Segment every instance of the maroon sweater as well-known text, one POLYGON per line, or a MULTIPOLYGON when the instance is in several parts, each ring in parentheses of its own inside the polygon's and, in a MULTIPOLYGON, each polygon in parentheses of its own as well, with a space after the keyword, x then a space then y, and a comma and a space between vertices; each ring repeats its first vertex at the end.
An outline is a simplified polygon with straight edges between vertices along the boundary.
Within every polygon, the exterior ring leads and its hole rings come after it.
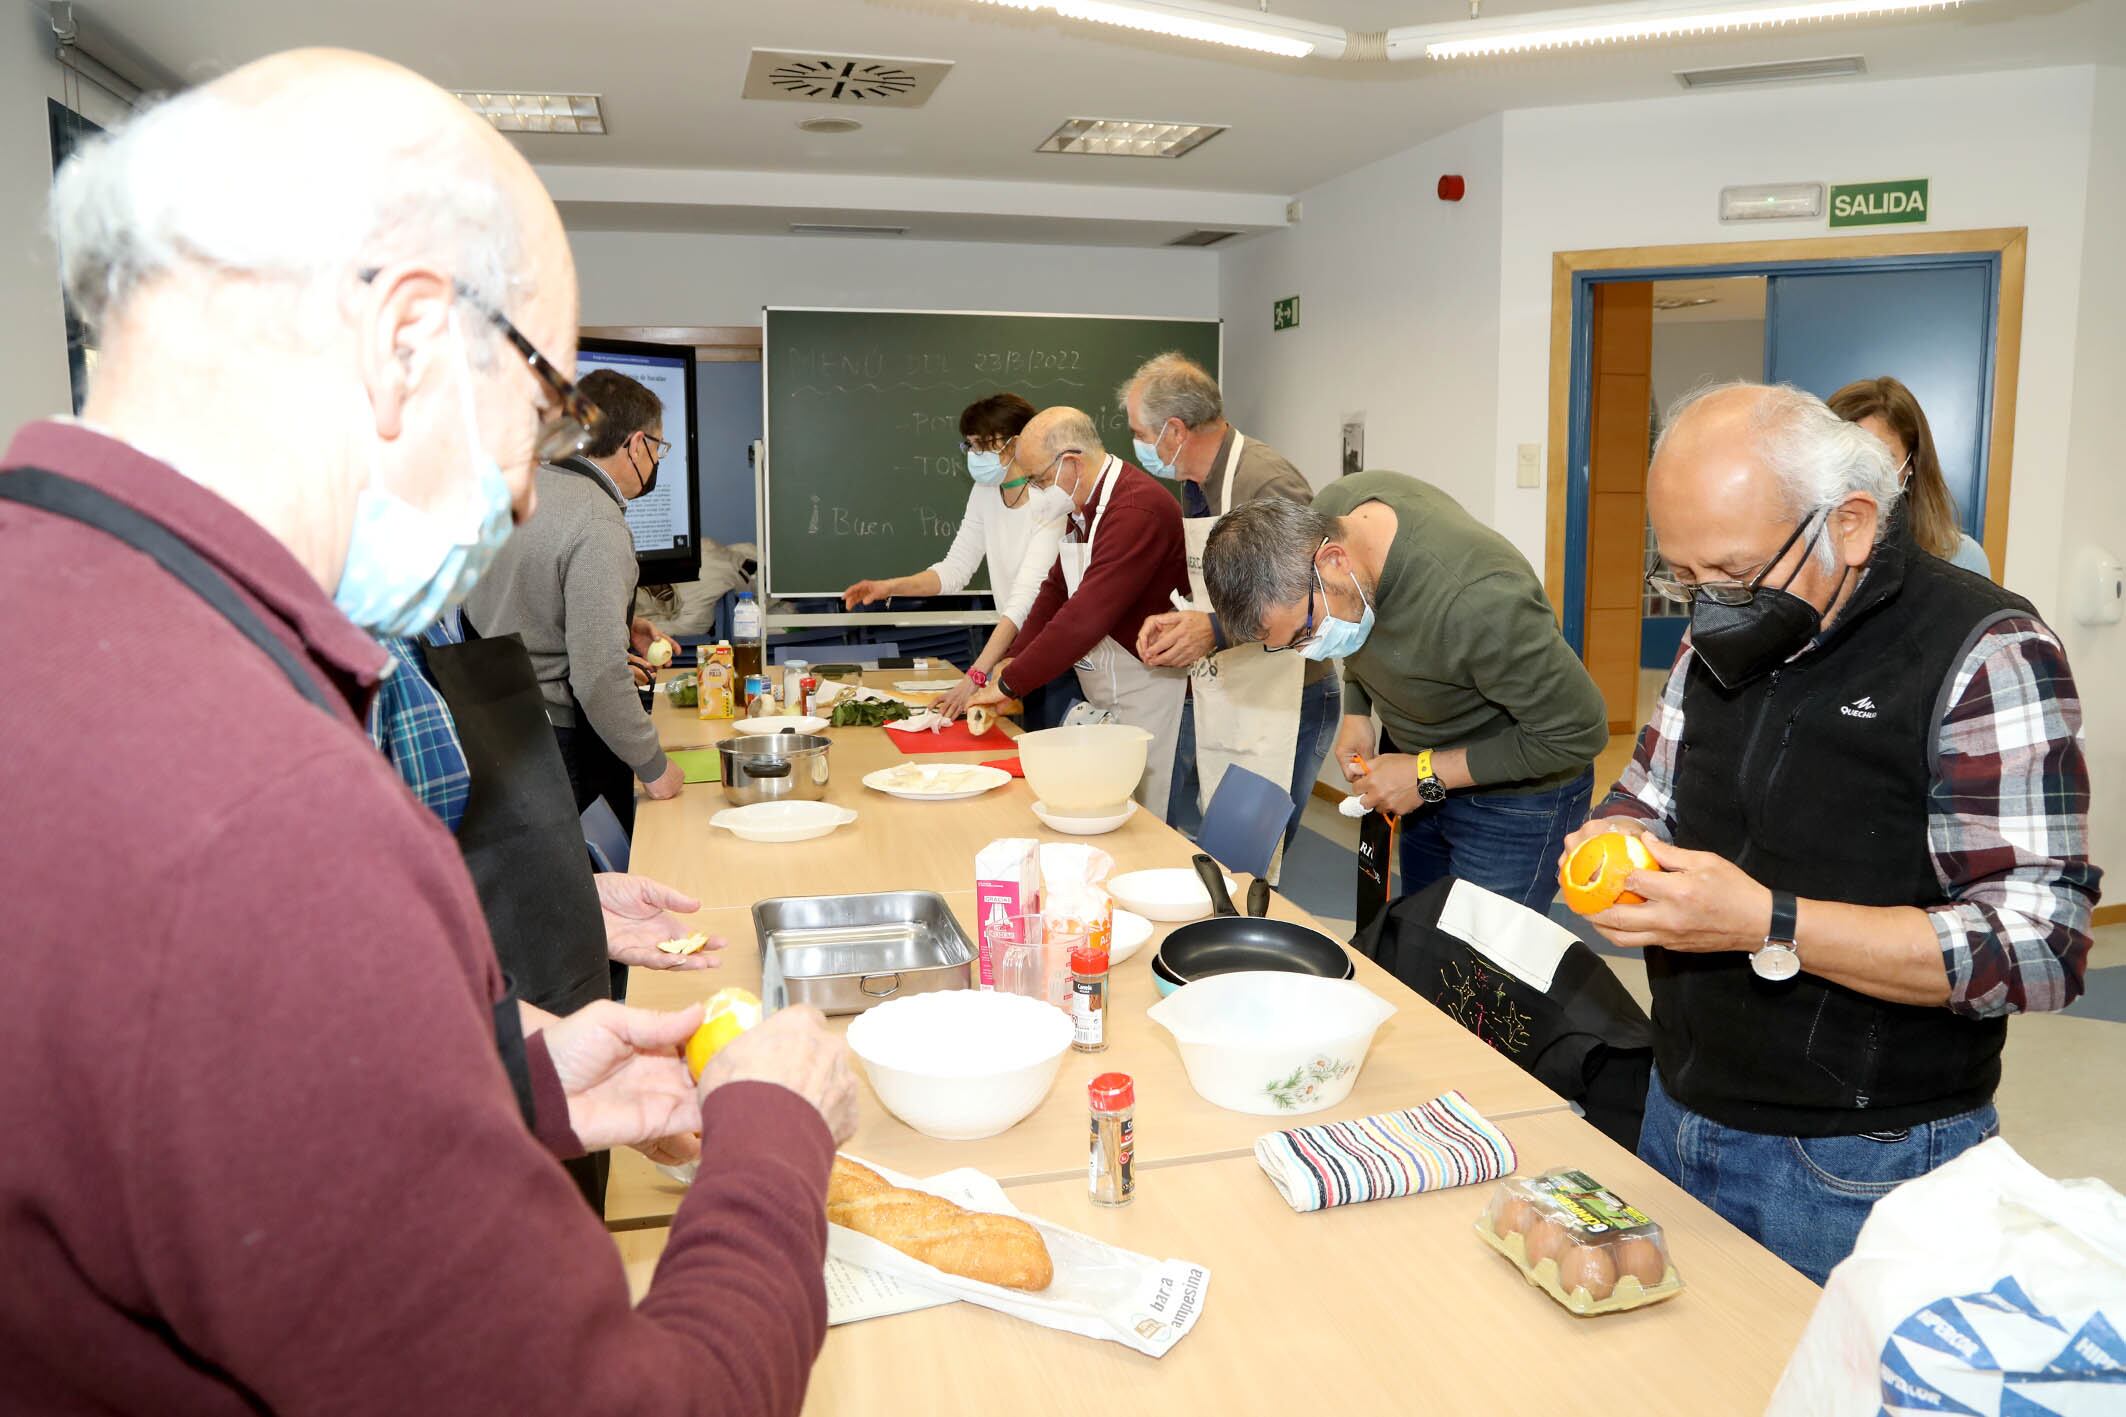
MULTIPOLYGON (((1050 571, 1012 647, 1005 677, 1010 695, 1026 694, 1069 670, 1104 638, 1111 637, 1134 656, 1139 629, 1148 617, 1172 611, 1171 592, 1190 593, 1182 512, 1174 496, 1146 473, 1124 461, 1114 475, 1117 482, 1093 543, 1091 559, 1077 594, 1069 595, 1060 562, 1050 571)), ((1100 486, 1089 501, 1082 525, 1074 518, 1065 531, 1064 545, 1083 542, 1105 488, 1100 486)))
POLYGON ((741 1083, 713 1093, 704 1110, 704 1176, 681 1206, 649 1297, 631 1310, 613 1243, 548 1152, 575 1147, 551 1061, 538 1037, 527 1046, 547 1146, 526 1130, 496 1054, 490 1011, 503 986, 476 899, 450 835, 410 795, 362 732, 360 712, 386 660, 276 540, 224 501, 129 447, 76 426, 37 423, 21 431, 0 467, 38 466, 88 482, 170 525, 229 577, 347 705, 330 717, 302 699, 264 655, 153 563, 99 531, 0 501, 0 743, 0 902, 0 1406, 16 1412, 796 1413, 824 1332, 824 1192, 833 1143, 815 1109, 781 1087, 741 1083), (78 606, 122 606, 111 621, 82 621, 78 606))

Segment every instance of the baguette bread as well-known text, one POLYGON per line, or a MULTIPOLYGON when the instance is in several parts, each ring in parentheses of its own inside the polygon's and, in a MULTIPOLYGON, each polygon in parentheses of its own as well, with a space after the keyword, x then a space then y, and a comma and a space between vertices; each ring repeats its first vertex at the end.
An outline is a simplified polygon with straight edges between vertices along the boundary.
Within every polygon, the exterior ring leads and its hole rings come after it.
POLYGON ((1013 1217, 969 1210, 925 1192, 896 1187, 866 1167, 837 1155, 831 1176, 827 1210, 828 1221, 870 1236, 946 1273, 1027 1292, 1046 1289, 1053 1280, 1053 1266, 1042 1237, 1030 1224, 1013 1217))

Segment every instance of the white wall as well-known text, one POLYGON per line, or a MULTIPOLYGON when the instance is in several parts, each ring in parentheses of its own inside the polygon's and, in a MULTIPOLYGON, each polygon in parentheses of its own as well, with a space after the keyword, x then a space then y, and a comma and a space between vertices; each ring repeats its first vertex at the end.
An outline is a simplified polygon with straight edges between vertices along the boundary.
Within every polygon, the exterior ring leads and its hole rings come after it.
MULTIPOLYGON (((2126 443, 2126 267, 2120 260, 2120 235, 2126 225, 2126 68, 2096 70, 2087 185, 2087 228, 2078 302, 2081 314, 2074 352, 2071 417, 2068 430, 2062 516, 2050 540, 2066 564, 2077 547, 2098 546, 2126 558, 2126 473, 2121 472, 2121 451, 2126 443)), ((2085 708, 2086 745, 2094 787, 2092 830, 2094 854, 2112 872, 2105 895, 2114 903, 2126 897, 2126 626, 2081 627, 2062 612, 2052 619, 2067 648, 2085 708)))
POLYGON ((1227 322, 1225 399, 1236 425, 1282 450, 1318 486, 1340 473, 1340 420, 1349 413, 1366 414, 1366 464, 1416 474, 1452 493, 1479 516, 1489 515, 1494 447, 1501 120, 1491 117, 1304 192, 1302 222, 1294 228, 1229 245, 1221 259, 1221 305, 1227 322), (1272 331, 1272 303, 1293 293, 1301 296, 1301 321, 1296 329, 1272 331), (1467 196, 1457 204, 1436 196, 1437 179, 1447 173, 1466 176, 1467 196))
POLYGON ((629 324, 758 325, 762 305, 804 305, 1209 317, 1219 314, 1217 257, 1209 250, 1154 250, 907 241, 899 239, 602 232, 570 234, 582 291, 582 322, 592 325, 629 324))
POLYGON ((0 439, 25 421, 71 410, 63 312, 54 255, 43 228, 51 175, 47 96, 58 68, 50 56, 50 26, 26 7, 16 6, 0 17, 0 128, 8 137, 0 146, 0 312, 0 439))
POLYGON ((2030 230, 2006 582, 2052 613, 2057 591, 2057 533, 2065 507, 2066 446, 2084 232, 2084 188, 2090 172, 2091 69, 2079 68, 1695 95, 1641 102, 1517 111, 1504 115, 1504 239, 1499 300, 1499 387, 1493 484, 1495 524, 1540 563, 1545 531, 1545 494, 1514 487, 1512 445, 1544 438, 1547 425, 1552 254, 1559 250, 1824 235, 1813 223, 1724 228, 1717 221, 1717 192, 1725 185, 1780 180, 1842 181, 1930 176, 1932 230, 2024 226, 2030 230))
POLYGON ((1664 320, 1657 310, 1653 323, 1651 377, 1657 419, 1684 395, 1705 384, 1741 380, 1757 381, 1764 377, 1765 323, 1762 318, 1718 321, 1664 320))

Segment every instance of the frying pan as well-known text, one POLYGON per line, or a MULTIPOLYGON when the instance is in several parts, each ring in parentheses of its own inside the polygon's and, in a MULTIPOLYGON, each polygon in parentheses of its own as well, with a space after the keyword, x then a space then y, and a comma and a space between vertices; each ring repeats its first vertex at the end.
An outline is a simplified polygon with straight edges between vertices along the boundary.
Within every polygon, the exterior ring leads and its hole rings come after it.
POLYGON ((1153 969, 1181 984, 1220 974, 1247 971, 1274 971, 1312 974, 1334 979, 1354 978, 1355 964, 1339 942, 1296 922, 1267 919, 1252 912, 1267 908, 1267 883, 1258 879, 1250 888, 1250 916, 1239 916, 1226 890, 1220 869, 1209 855, 1198 853, 1191 862, 1211 897, 1214 913, 1211 917, 1178 927, 1167 937, 1153 959, 1153 969))

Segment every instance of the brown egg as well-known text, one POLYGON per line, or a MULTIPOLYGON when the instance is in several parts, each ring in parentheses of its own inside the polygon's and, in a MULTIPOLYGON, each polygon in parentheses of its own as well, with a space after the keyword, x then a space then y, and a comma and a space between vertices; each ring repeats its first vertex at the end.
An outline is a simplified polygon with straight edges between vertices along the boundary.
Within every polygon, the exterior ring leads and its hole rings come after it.
POLYGON ((1606 1246, 1591 1244, 1568 1244, 1557 1257, 1559 1286, 1568 1296, 1579 1290, 1585 1290, 1591 1300, 1598 1301, 1608 1298, 1615 1288, 1618 1273, 1606 1246))
POLYGON ((1510 1234, 1525 1232, 1536 1216, 1535 1208, 1528 1200, 1509 1194, 1500 1203, 1492 1219, 1493 1234, 1502 1239, 1510 1234))
POLYGON ((1556 1222, 1534 1217, 1525 1232, 1528 1266, 1532 1269, 1545 1259, 1558 1260, 1570 1242, 1568 1230, 1556 1222))
POLYGON ((1649 1289, 1659 1284, 1665 1276, 1666 1262, 1659 1248, 1652 1240, 1644 1238, 1632 1238, 1619 1241, 1612 1248, 1612 1255, 1618 1279, 1628 1275, 1638 1279, 1642 1287, 1649 1289))

